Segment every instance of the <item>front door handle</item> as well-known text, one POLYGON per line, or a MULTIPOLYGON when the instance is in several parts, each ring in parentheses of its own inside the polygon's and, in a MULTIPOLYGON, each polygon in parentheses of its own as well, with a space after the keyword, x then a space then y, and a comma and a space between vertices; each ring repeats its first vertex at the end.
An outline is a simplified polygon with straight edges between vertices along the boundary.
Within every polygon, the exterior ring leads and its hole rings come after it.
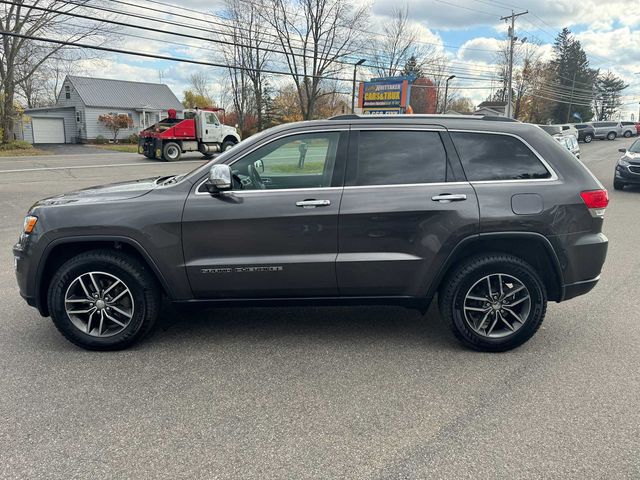
POLYGON ((466 194, 442 194, 431 197, 433 201, 437 201, 443 203, 448 203, 456 201, 463 201, 467 199, 467 198, 466 194))
POLYGON ((309 200, 305 200, 296 202, 296 206, 306 208, 314 208, 319 207, 330 206, 331 204, 330 200, 321 200, 307 199, 309 200))

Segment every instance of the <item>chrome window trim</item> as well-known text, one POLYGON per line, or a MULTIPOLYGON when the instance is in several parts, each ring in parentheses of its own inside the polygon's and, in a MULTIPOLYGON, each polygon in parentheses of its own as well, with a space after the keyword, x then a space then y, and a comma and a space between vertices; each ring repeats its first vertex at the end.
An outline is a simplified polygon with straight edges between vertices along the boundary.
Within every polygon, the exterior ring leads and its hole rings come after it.
MULTIPOLYGON (((320 133, 347 132, 351 129, 347 126, 337 126, 332 128, 321 129, 301 130, 289 132, 285 132, 264 143, 255 146, 228 164, 231 166, 253 152, 260 148, 283 138, 299 134, 320 133)), ((324 190, 343 187, 306 187, 304 188, 276 189, 268 190, 232 190, 225 193, 234 192, 241 192, 246 193, 251 191, 260 192, 266 192, 299 191, 323 189, 324 190)), ((206 182, 208 178, 206 178, 198 184, 195 190, 195 195, 212 195, 208 192, 201 192, 200 189, 202 185, 206 182)))
POLYGON ((400 184, 367 185, 345 186, 344 189, 347 190, 363 189, 392 188, 402 187, 403 188, 417 187, 434 186, 458 186, 462 185, 471 186, 470 182, 466 181, 458 181, 456 182, 442 182, 422 183, 400 184))
POLYGON ((485 130, 476 130, 454 129, 450 129, 449 133, 476 133, 509 136, 515 138, 523 143, 539 160, 551 175, 549 178, 541 179, 519 179, 470 181, 471 185, 479 184, 502 183, 516 183, 533 182, 537 183, 546 182, 553 182, 559 180, 558 175, 548 162, 541 156, 535 148, 519 135, 507 132, 500 132, 485 130))

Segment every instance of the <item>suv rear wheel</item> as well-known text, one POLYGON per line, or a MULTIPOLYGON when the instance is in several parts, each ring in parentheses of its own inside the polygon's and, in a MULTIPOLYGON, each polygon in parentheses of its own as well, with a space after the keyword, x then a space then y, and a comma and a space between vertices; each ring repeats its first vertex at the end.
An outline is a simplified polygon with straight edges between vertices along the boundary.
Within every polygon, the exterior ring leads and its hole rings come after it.
POLYGON ((609 132, 606 138, 611 141, 616 139, 617 135, 615 132, 609 132))
POLYGON ((472 257, 466 260, 448 276, 440 293, 440 309, 443 316, 448 322, 457 338, 466 345, 477 350, 494 352, 510 350, 521 345, 531 338, 540 326, 545 316, 547 301, 545 286, 537 272, 528 264, 517 257, 506 254, 486 254, 472 257))
POLYGON ((161 300, 157 283, 149 270, 134 258, 121 252, 105 250, 93 250, 69 259, 57 272, 51 282, 48 294, 48 303, 53 322, 63 335, 74 344, 89 350, 116 350, 126 348, 139 340, 151 330, 157 316, 161 300))
POLYGON ((591 143, 592 139, 593 141, 593 136, 590 134, 586 134, 584 138, 584 142, 587 143, 591 143))

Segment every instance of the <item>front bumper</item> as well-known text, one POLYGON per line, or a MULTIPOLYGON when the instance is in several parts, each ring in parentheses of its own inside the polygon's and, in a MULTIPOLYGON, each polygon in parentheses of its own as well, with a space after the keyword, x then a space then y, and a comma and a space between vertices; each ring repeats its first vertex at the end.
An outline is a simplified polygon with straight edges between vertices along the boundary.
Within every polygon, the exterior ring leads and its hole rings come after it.
POLYGON ((14 269, 21 297, 32 307, 36 307, 36 303, 35 293, 29 291, 28 284, 29 271, 30 267, 29 256, 27 253, 24 242, 22 240, 13 246, 14 265, 14 269))
MULTIPOLYGON (((628 167, 619 165, 616 166, 615 177, 616 179, 625 183, 626 184, 633 184, 640 185, 640 173, 634 173, 630 171, 628 167)), ((640 171, 640 165, 634 165, 634 167, 640 171)))

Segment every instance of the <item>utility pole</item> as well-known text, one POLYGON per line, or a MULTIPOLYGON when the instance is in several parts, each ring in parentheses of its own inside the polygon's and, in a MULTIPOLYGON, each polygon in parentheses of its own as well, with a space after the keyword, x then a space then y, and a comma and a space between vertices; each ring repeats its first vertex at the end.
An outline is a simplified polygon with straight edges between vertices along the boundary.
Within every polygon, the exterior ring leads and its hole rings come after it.
POLYGON ((517 39, 515 35, 515 19, 520 16, 527 14, 529 10, 515 14, 513 10, 510 16, 501 17, 501 21, 511 21, 508 31, 509 41, 509 57, 508 80, 507 105, 506 116, 511 119, 513 115, 512 108, 512 86, 513 66, 514 46, 517 39))
POLYGON ((567 113, 567 118, 566 123, 569 123, 573 99, 576 79, 576 75, 577 71, 574 71, 572 84, 571 95, 567 113))

